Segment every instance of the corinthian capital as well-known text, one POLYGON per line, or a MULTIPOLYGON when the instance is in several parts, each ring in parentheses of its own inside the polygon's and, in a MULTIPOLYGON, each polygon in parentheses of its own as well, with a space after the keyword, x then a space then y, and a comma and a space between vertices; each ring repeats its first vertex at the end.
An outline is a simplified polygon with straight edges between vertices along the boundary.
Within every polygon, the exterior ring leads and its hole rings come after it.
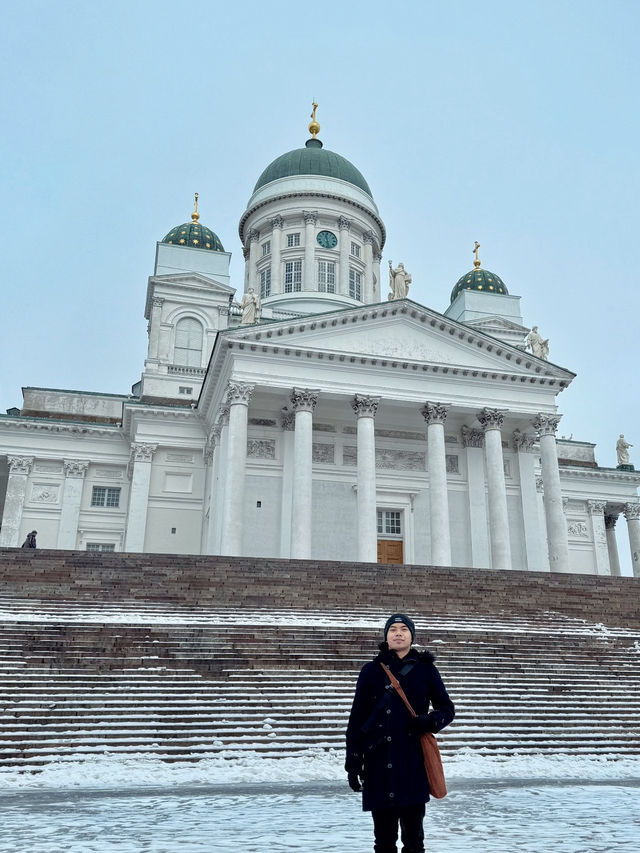
POLYGON ((626 503, 623 511, 627 521, 640 519, 640 503, 626 503))
POLYGON ((515 429, 512 436, 513 442, 513 446, 515 450, 526 452, 532 452, 534 446, 535 440, 534 436, 526 433, 522 433, 519 429, 515 429))
POLYGON ((379 405, 380 397, 364 396, 356 394, 351 403, 351 405, 358 418, 363 417, 375 417, 379 405))
POLYGON ((471 428, 463 424, 461 431, 462 441, 464 447, 480 448, 484 448, 484 433, 482 430, 471 428))
POLYGON ((294 411, 308 411, 313 412, 317 403, 319 392, 320 391, 308 389, 294 388, 291 394, 290 398, 294 411))
POLYGON ((485 407, 478 413, 477 418, 485 431, 493 429, 501 430, 504 420, 504 415, 500 410, 488 408, 485 407))
POLYGON ((63 462, 64 473, 66 477, 75 478, 84 478, 89 465, 89 461, 66 459, 63 462))
POLYGON ((592 516, 603 515, 606 505, 606 501, 588 500, 587 505, 589 511, 592 516))
POLYGON ((255 386, 251 384, 238 382, 232 380, 228 382, 227 391, 227 396, 226 398, 229 405, 239 404, 248 405, 250 399, 255 386))
POLYGON ((368 230, 364 232, 363 237, 363 242, 366 244, 373 244, 374 242, 375 236, 372 230, 368 230))
POLYGON ((31 471, 35 457, 19 456, 8 456, 8 465, 10 474, 19 474, 28 475, 31 471))
POLYGON ((139 443, 132 443, 131 450, 132 459, 135 461, 151 462, 154 453, 157 448, 157 444, 139 443))
POLYGON ((614 530, 616 523, 618 519, 618 515, 611 515, 607 514, 604 518, 605 524, 605 530, 614 530))
POLYGON ((310 225, 308 224, 315 225, 317 221, 317 212, 303 211, 303 219, 306 225, 310 225))
POLYGON ((558 425, 561 419, 562 415, 549 415, 538 413, 532 420, 532 425, 541 436, 550 435, 555 435, 557 430, 558 425))
POLYGON ((284 220, 282 216, 277 215, 271 219, 271 223, 272 229, 277 229, 275 228, 282 229, 284 226, 284 220))
POLYGON ((421 411, 427 425, 436 424, 444 424, 446 420, 448 411, 448 405, 438 403, 427 402, 421 411))
POLYGON ((259 241, 260 233, 257 229, 251 228, 248 233, 248 237, 251 242, 255 242, 259 241))
POLYGON ((338 228, 341 230, 350 230, 351 224, 350 220, 343 216, 339 216, 337 220, 338 228))

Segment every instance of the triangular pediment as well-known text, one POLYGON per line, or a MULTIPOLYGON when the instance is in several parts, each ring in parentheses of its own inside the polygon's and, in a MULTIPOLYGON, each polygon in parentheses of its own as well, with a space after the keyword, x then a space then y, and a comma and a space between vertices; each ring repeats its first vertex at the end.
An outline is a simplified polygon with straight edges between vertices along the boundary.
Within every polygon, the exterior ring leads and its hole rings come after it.
POLYGON ((171 274, 153 276, 149 278, 149 284, 163 285, 173 287, 177 285, 189 287, 200 288, 205 287, 210 290, 217 291, 230 295, 235 293, 235 288, 223 283, 211 276, 208 276, 201 273, 189 271, 171 274))

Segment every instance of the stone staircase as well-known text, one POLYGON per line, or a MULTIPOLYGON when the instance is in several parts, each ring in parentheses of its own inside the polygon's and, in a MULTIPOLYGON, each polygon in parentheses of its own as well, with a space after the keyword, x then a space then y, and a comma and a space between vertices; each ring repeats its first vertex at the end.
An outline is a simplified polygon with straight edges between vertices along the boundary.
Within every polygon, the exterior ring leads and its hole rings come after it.
POLYGON ((36 769, 53 760, 76 760, 92 755, 153 755, 167 761, 194 761, 218 755, 229 757, 249 752, 279 757, 311 749, 340 749, 358 670, 375 652, 384 618, 396 608, 415 614, 420 641, 437 653, 438 664, 457 709, 456 721, 438 738, 444 755, 463 749, 490 754, 554 754, 630 756, 640 754, 640 621, 636 613, 638 581, 616 578, 584 582, 583 577, 523 573, 328 564, 322 565, 281 561, 251 561, 211 558, 177 558, 155 555, 88 555, 69 552, 38 552, 27 557, 14 550, 0 552, 0 765, 36 769), (336 594, 334 585, 348 573, 351 587, 336 594), (397 588, 413 589, 410 602, 398 593, 397 588), (467 599, 477 583, 476 606, 467 599), (176 584, 166 581, 170 565, 176 584), (378 587, 368 589, 374 573, 378 587))

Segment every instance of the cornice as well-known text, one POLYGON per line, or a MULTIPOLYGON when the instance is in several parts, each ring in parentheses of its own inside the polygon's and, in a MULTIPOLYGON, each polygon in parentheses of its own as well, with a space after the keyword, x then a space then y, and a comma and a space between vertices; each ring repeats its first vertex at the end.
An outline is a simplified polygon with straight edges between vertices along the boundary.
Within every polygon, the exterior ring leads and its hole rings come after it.
POLYGON ((91 424, 84 422, 74 422, 50 419, 3 417, 0 421, 0 427, 6 427, 31 431, 41 431, 55 433, 107 435, 120 437, 120 425, 91 424))
POLYGON ((564 466, 560 464, 559 467, 561 477, 571 479, 596 479, 629 484, 640 485, 640 471, 627 472, 616 469, 564 466))

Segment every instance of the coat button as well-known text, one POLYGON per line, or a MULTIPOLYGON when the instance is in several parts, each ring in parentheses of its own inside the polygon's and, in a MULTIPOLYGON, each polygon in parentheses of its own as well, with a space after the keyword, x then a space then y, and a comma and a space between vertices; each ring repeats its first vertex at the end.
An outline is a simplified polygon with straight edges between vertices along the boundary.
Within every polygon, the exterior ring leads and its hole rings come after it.
POLYGON ((391 736, 387 736, 386 740, 389 742, 393 739, 392 738, 391 736))
POLYGON ((393 765, 390 763, 388 763, 387 766, 388 769, 391 769, 393 765))
POLYGON ((386 713, 389 714, 391 714, 391 709, 387 709, 386 713))
POLYGON ((392 791, 389 795, 390 798, 394 798, 395 796, 395 795, 392 791))

